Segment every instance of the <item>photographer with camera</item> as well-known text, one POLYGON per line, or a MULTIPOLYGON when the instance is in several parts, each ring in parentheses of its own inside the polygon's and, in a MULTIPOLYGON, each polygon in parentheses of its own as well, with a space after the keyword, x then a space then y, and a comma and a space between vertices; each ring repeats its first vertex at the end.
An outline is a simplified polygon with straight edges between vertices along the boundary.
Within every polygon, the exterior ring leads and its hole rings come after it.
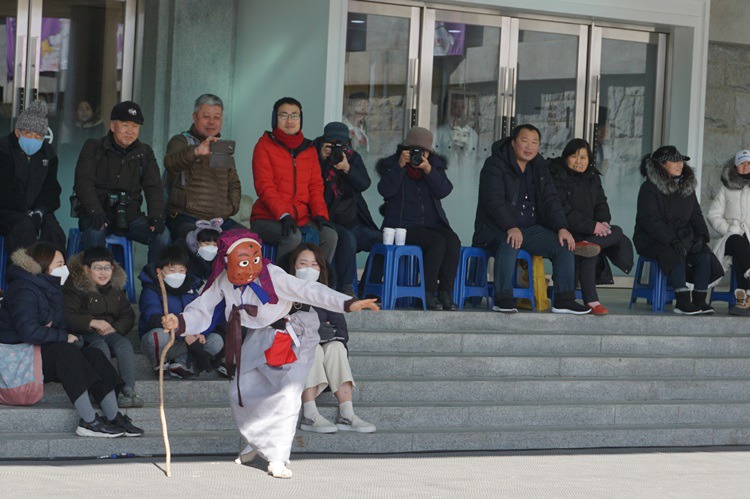
POLYGON ((239 211, 241 196, 241 184, 236 168, 224 168, 212 166, 211 161, 214 144, 220 142, 223 119, 223 102, 218 96, 211 94, 203 94, 196 99, 192 117, 193 123, 189 130, 173 136, 168 143, 164 163, 168 193, 167 211, 169 216, 167 220, 172 236, 175 240, 184 239, 187 234, 194 230, 198 220, 224 219, 221 230, 228 230, 241 225, 230 218, 239 211))
POLYGON ((54 214, 60 206, 61 188, 57 178, 58 166, 58 159, 53 147, 43 139, 48 130, 47 107, 45 101, 37 100, 19 114, 14 131, 0 139, 0 234, 5 237, 5 250, 8 255, 12 254, 17 248, 30 246, 39 240, 49 242, 61 248, 65 243, 65 235, 54 214))
POLYGON ((432 151, 433 135, 428 129, 413 126, 408 132, 404 143, 399 146, 396 153, 379 161, 375 169, 381 177, 377 190, 385 199, 383 227, 406 228, 405 244, 420 246, 423 252, 425 277, 426 305, 429 310, 458 310, 452 299, 452 293, 458 265, 461 244, 459 238, 451 228, 441 202, 454 189, 446 174, 446 161, 432 151))
POLYGON ((100 139, 89 139, 84 145, 79 157, 75 172, 74 192, 80 202, 79 225, 81 232, 81 251, 96 246, 104 246, 108 233, 114 233, 149 246, 148 261, 153 261, 160 250, 170 243, 170 232, 165 226, 163 189, 159 168, 152 148, 137 139, 144 120, 140 107, 134 102, 126 101, 115 105, 111 113, 110 133, 100 139), (140 209, 145 194, 148 218, 140 209))
POLYGON ((314 142, 318 152, 324 187, 324 196, 329 212, 329 216, 338 235, 338 241, 334 257, 337 280, 336 290, 356 297, 353 282, 356 271, 356 254, 360 251, 369 251, 373 244, 380 242, 382 237, 370 214, 362 194, 372 184, 360 154, 353 150, 349 141, 348 127, 342 122, 331 122, 325 126, 323 136, 318 138, 314 142))

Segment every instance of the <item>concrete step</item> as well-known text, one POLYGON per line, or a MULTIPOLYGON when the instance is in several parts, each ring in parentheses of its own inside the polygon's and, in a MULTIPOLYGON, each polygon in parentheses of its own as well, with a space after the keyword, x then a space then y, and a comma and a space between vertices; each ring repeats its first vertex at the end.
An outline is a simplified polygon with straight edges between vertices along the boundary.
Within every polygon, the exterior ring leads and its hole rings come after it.
MULTIPOLYGON (((750 445, 750 424, 685 424, 681 425, 616 425, 581 427, 552 426, 548 427, 521 426, 504 428, 502 432, 494 428, 435 428, 382 430, 370 435, 345 432, 329 435, 298 431, 293 443, 293 453, 394 453, 440 451, 471 451, 621 447, 652 447, 750 445)), ((114 439, 77 437, 71 432, 61 433, 0 433, 0 457, 19 459, 99 457, 116 453, 127 453, 154 458, 157 464, 164 454, 162 434, 151 434, 136 438, 120 438, 114 439)), ((231 460, 241 446, 242 439, 236 430, 225 431, 186 432, 170 431, 169 439, 173 456, 225 454, 231 460)))
POLYGON ((700 358, 681 356, 632 355, 628 356, 603 354, 577 355, 483 355, 459 353, 433 354, 414 354, 353 352, 350 358, 351 370, 359 376, 373 377, 382 375, 406 377, 445 376, 453 377, 480 376, 590 377, 595 376, 671 376, 750 376, 750 363, 746 357, 706 357, 700 358))
MULTIPOLYGON (((750 400, 738 401, 724 400, 691 401, 679 400, 675 401, 549 402, 460 402, 426 403, 389 402, 356 404, 356 411, 359 416, 374 424, 379 430, 398 429, 487 427, 502 431, 507 427, 524 426, 555 426, 582 427, 610 425, 689 424, 731 424, 750 423, 750 400)), ((8 428, 18 433, 63 433, 73 431, 80 418, 71 404, 48 404, 42 403, 29 408, 6 407, 0 406, 0 418, 8 428)), ((236 428, 227 401, 223 404, 167 404, 165 409, 169 431, 228 431, 236 428)), ((123 409, 137 425, 150 434, 161 431, 158 405, 149 404, 142 408, 123 409)), ((337 403, 323 402, 319 404, 320 413, 333 422, 338 411, 337 403)))

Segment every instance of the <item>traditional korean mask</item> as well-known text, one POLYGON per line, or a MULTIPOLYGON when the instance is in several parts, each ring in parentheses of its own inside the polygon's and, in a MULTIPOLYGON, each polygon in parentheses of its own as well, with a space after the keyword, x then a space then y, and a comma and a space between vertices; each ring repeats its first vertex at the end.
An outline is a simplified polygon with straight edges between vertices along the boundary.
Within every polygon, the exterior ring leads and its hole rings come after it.
POLYGON ((233 244, 227 251, 227 278, 234 286, 240 286, 248 284, 255 280, 259 275, 263 268, 261 247, 257 241, 250 239, 241 239, 233 244))

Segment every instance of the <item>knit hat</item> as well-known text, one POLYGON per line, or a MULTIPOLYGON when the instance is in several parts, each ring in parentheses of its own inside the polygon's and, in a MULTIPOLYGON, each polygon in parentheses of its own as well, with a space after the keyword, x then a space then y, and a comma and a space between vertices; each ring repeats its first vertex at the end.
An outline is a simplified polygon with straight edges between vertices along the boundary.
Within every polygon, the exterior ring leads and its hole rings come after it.
POLYGON ((47 109, 47 105, 45 101, 41 100, 34 100, 29 107, 21 112, 14 127, 20 130, 36 133, 45 136, 48 130, 47 109))
POLYGON ((675 146, 667 145, 659 148, 651 154, 651 159, 655 162, 660 164, 669 161, 674 162, 685 161, 689 161, 690 157, 682 155, 675 146))
POLYGON ((221 234, 222 232, 221 226, 225 221, 221 218, 214 218, 209 221, 205 220, 199 220, 195 222, 196 229, 190 232, 186 236, 186 244, 192 253, 196 253, 199 248, 198 234, 204 230, 208 229, 212 229, 221 234))
POLYGON ((735 167, 739 166, 741 164, 746 161, 750 161, 750 150, 745 149, 736 153, 735 158, 735 167))
POLYGON ((324 131, 323 138, 324 142, 333 142, 337 140, 343 142, 347 142, 349 139, 349 129, 344 123, 340 122, 330 122, 325 126, 324 131))
POLYGON ((432 152, 433 136, 432 132, 427 129, 415 126, 410 129, 407 133, 406 138, 403 144, 408 147, 411 146, 417 146, 432 152))
POLYGON ((110 117, 110 121, 119 121, 132 122, 141 125, 144 123, 144 118, 140 106, 136 103, 132 101, 124 101, 115 105, 112 109, 110 117))

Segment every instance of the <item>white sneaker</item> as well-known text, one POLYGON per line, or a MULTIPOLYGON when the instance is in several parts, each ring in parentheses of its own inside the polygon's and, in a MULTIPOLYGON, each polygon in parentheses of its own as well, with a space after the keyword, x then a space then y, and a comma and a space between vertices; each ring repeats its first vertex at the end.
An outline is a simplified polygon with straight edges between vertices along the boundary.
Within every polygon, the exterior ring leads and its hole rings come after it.
POLYGON ((338 432, 338 427, 319 414, 318 413, 313 419, 302 417, 300 428, 301 430, 327 434, 338 432))
POLYGON ((279 461, 273 461, 268 464, 267 473, 275 478, 290 479, 293 475, 292 471, 288 468, 286 466, 283 462, 279 461))
POLYGON ((336 419, 336 426, 339 430, 346 431, 352 431, 362 433, 372 433, 376 431, 376 427, 372 424, 363 420, 356 415, 353 415, 352 419, 345 418, 339 414, 336 419))

